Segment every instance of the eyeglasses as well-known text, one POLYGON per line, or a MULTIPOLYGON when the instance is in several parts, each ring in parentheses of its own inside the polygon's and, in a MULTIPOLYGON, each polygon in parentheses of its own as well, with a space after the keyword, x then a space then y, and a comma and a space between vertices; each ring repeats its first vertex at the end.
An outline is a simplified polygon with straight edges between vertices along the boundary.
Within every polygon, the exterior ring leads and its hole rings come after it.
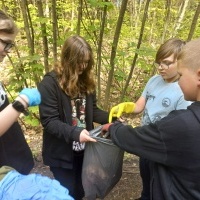
POLYGON ((4 47, 4 51, 8 51, 7 52, 14 46, 14 44, 1 39, 0 38, 0 42, 4 45, 6 45, 4 47))
POLYGON ((161 67, 163 69, 169 69, 169 67, 170 65, 175 63, 176 61, 175 62, 173 61, 174 62, 165 61, 158 63, 154 62, 154 66, 158 69, 161 67))

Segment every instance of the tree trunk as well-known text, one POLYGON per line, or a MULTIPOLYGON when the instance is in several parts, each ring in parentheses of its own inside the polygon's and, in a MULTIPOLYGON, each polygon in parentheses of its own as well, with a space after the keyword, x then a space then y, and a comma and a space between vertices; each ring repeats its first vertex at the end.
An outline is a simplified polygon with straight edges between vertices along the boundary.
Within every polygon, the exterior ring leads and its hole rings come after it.
MULTIPOLYGON (((49 72, 48 56, 49 53, 48 49, 48 45, 46 30, 46 24, 42 22, 40 23, 41 25, 41 30, 42 34, 43 46, 44 62, 45 71, 46 73, 49 72)), ((42 2, 41 0, 37 0, 36 4, 37 2, 37 4, 39 16, 40 18, 44 18, 44 15, 43 11, 42 2)))
MULTIPOLYGON (((141 20, 140 18, 140 14, 142 11, 142 1, 139 1, 138 4, 140 5, 136 6, 138 7, 138 9, 136 8, 135 11, 136 9, 135 20, 135 29, 138 30, 138 25, 139 27, 138 23, 139 25, 141 20)), ((139 32, 137 32, 135 36, 137 39, 138 35, 137 33, 139 32)), ((136 5, 136 3, 134 4, 136 5)))
POLYGON ((57 20, 56 5, 56 0, 52 0, 52 17, 53 29, 52 33, 53 31, 53 57, 54 63, 57 62, 57 31, 58 33, 57 26, 57 20))
MULTIPOLYGON (((144 31, 145 24, 146 22, 147 16, 149 5, 151 0, 147 0, 146 3, 144 12, 143 17, 140 33, 140 34, 137 46, 137 50, 141 49, 140 48, 140 46, 141 44, 144 31)), ((127 88, 132 77, 133 71, 135 67, 136 62, 138 55, 137 51, 136 51, 131 67, 129 75, 127 80, 125 84, 124 91, 123 89, 122 94, 120 100, 121 101, 123 101, 123 99, 125 95, 127 88)))
MULTIPOLYGON (((101 103, 101 97, 100 99, 101 95, 101 60, 102 46, 104 31, 106 21, 107 11, 107 5, 104 6, 104 7, 102 19, 100 31, 98 46, 97 51, 97 76, 98 74, 97 79, 97 83, 98 87, 97 90, 98 88, 97 92, 98 91, 97 95, 100 105, 101 103)), ((108 0, 106 0, 104 1, 108 2, 108 0)))
POLYGON ((113 41, 112 46, 110 61, 110 68, 111 68, 109 72, 108 78, 107 85, 105 93, 105 101, 104 108, 107 109, 108 109, 108 105, 110 101, 110 95, 111 85, 114 73, 114 67, 115 63, 114 62, 115 60, 117 47, 120 34, 121 30, 121 28, 125 12, 127 5, 128 0, 123 0, 122 2, 120 11, 118 19, 117 24, 113 41))
POLYGON ((174 28, 174 31, 172 36, 174 36, 175 37, 177 33, 180 28, 181 23, 184 17, 187 6, 188 6, 189 0, 183 0, 182 3, 178 18, 174 28))
POLYGON ((169 24, 170 15, 171 5, 171 0, 167 0, 166 5, 166 16, 164 20, 164 30, 163 31, 161 43, 163 43, 164 42, 167 29, 167 28, 169 24))
POLYGON ((33 33, 30 28, 29 21, 30 23, 30 17, 28 16, 28 12, 27 8, 28 8, 27 4, 27 0, 22 0, 24 1, 20 1, 20 5, 22 12, 23 16, 24 26, 25 31, 28 44, 30 55, 33 55, 34 53, 34 38, 33 33))
POLYGON ((153 43, 152 42, 153 35, 154 29, 153 31, 154 27, 155 23, 156 25, 156 11, 154 11, 153 14, 151 25, 149 33, 149 44, 153 43))
POLYGON ((188 35, 187 41, 190 41, 192 39, 197 23, 200 12, 200 2, 199 2, 194 16, 193 19, 190 29, 190 31, 188 35))
POLYGON ((78 36, 79 35, 80 35, 81 24, 82 16, 82 12, 83 0, 79 0, 78 11, 78 15, 77 28, 77 32, 76 30, 78 36))

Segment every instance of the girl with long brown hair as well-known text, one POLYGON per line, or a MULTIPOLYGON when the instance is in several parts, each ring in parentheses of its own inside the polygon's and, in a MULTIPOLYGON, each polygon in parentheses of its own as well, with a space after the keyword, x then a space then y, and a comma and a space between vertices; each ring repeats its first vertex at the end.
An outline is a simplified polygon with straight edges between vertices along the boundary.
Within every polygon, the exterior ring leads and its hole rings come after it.
POLYGON ((84 193, 81 178, 82 165, 84 153, 85 142, 95 142, 95 140, 89 136, 89 130, 93 129, 93 121, 102 124, 108 123, 108 113, 98 108, 96 102, 95 87, 95 83, 92 71, 93 70, 94 62, 93 55, 91 47, 83 37, 79 36, 70 36, 64 43, 61 53, 60 63, 54 66, 54 70, 46 74, 44 78, 38 87, 42 97, 42 102, 40 105, 40 115, 42 124, 44 128, 43 139, 43 159, 45 164, 50 166, 50 168, 55 178, 64 186, 69 189, 70 194, 77 200, 81 200, 84 196, 84 193))

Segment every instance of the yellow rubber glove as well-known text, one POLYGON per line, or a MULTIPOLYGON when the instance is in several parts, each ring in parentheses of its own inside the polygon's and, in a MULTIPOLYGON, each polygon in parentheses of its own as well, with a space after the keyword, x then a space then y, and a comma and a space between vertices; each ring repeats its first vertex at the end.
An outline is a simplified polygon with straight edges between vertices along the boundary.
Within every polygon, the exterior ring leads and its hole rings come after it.
POLYGON ((121 103, 116 106, 113 107, 110 112, 109 117, 109 123, 113 122, 112 121, 112 118, 115 117, 119 118, 122 114, 123 113, 130 113, 134 112, 135 107, 135 103, 131 102, 123 102, 125 103, 121 103))

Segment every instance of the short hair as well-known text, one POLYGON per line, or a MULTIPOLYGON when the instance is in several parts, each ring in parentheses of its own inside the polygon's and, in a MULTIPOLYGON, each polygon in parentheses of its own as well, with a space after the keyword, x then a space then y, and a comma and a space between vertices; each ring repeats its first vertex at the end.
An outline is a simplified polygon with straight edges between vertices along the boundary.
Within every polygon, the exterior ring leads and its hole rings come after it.
POLYGON ((19 33, 18 32, 18 29, 13 19, 6 14, 6 13, 1 10, 0 11, 0 33, 15 34, 19 33))
POLYGON ((177 58, 178 62, 181 62, 183 66, 191 69, 194 70, 200 69, 200 38, 198 38, 186 43, 186 44, 183 48, 179 54, 177 58))
POLYGON ((160 46, 156 54, 156 59, 154 60, 158 63, 159 63, 164 59, 172 55, 173 53, 174 55, 174 62, 177 58, 178 54, 181 50, 185 44, 185 41, 182 40, 177 38, 172 38, 168 40, 160 46))

